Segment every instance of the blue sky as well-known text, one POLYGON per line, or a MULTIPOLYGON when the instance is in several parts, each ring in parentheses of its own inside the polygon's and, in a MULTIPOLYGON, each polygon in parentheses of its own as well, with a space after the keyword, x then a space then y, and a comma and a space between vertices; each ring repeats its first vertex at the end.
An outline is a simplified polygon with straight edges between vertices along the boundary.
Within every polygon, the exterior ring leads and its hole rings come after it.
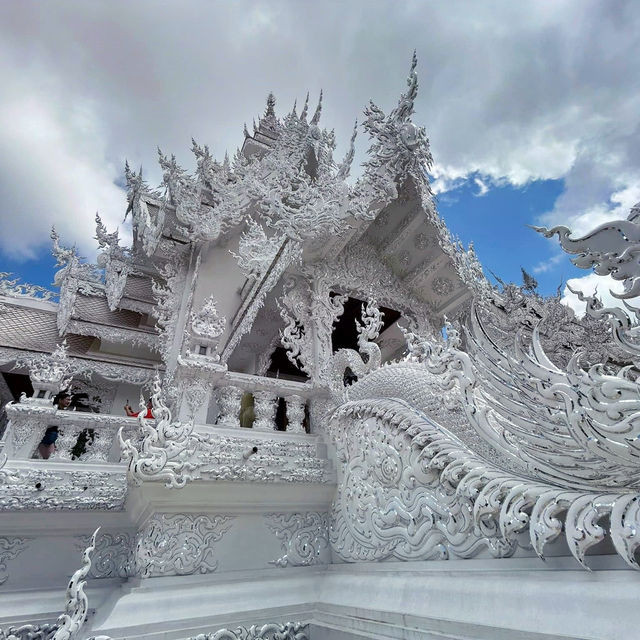
MULTIPOLYGON (((582 271, 572 265, 567 256, 557 251, 551 243, 526 226, 538 222, 541 215, 553 209, 554 203, 563 190, 563 180, 536 181, 519 188, 510 185, 492 186, 485 193, 475 180, 483 181, 481 176, 471 175, 456 187, 437 196, 438 210, 453 233, 461 239, 465 246, 472 242, 489 278, 494 283, 490 270, 506 281, 521 282, 521 266, 535 276, 539 283, 539 291, 547 295, 555 294, 560 281, 584 275, 582 271), (547 272, 535 271, 540 262, 556 255, 560 257, 559 263, 547 272)), ((23 259, 2 255, 2 269, 15 273, 24 281, 46 287, 51 287, 56 266, 48 246, 44 244, 33 259, 23 259)))
MULTIPOLYGON (((46 3, 24 0, 0 5, 0 267, 35 283, 48 285, 52 278, 49 232, 54 224, 65 244, 76 244, 83 255, 95 256, 94 215, 98 210, 109 230, 121 225, 125 207, 121 181, 125 158, 135 167, 143 165, 151 184, 160 182, 156 149, 175 154, 182 165, 192 170, 191 137, 208 146, 219 160, 242 143, 242 126, 263 112, 266 95, 274 90, 280 115, 310 92, 312 101, 324 89, 322 125, 336 130, 336 159, 344 156, 354 123, 370 98, 387 113, 403 90, 413 48, 417 50, 419 90, 413 121, 426 128, 435 162, 432 169, 441 215, 465 243, 473 239, 483 264, 506 280, 520 280, 520 265, 535 275, 543 292, 552 294, 563 277, 590 294, 598 283, 598 277, 575 270, 552 242, 539 237, 525 224, 565 224, 580 234, 607 220, 625 217, 640 197, 640 66, 635 62, 640 48, 640 3, 633 0, 493 0, 489 3, 458 0, 357 0, 316 3, 287 0, 243 0, 228 3, 203 0, 139 0, 126 4, 120 0, 58 0, 46 3)), ((362 160, 368 142, 361 133, 356 142, 356 160, 362 160)))
POLYGON ((541 216, 553 209, 556 200, 564 189, 563 180, 548 180, 534 181, 522 187, 515 187, 511 185, 491 186, 483 193, 485 187, 479 187, 477 180, 485 184, 480 176, 472 175, 458 187, 440 195, 437 199, 438 210, 452 232, 460 238, 466 247, 471 241, 490 281, 495 282, 490 273, 494 273, 504 281, 521 283, 521 267, 535 277, 539 284, 539 291, 546 295, 555 294, 560 283, 570 278, 579 277, 585 273, 572 264, 567 256, 557 251, 554 245, 531 229, 527 225, 538 224, 541 216), (540 271, 540 265, 558 254, 558 262, 546 271, 540 271))

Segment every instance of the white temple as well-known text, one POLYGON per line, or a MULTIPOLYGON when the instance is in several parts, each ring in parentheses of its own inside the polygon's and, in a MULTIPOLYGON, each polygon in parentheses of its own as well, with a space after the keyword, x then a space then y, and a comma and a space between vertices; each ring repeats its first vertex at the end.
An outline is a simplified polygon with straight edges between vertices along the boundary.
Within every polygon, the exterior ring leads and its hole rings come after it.
MULTIPOLYGON (((133 245, 124 248, 97 216, 98 263, 87 264, 52 231, 58 293, 19 283, 5 273, 0 281, 0 398, 4 407, 0 460, 0 639, 67 640, 90 638, 246 640, 251 639, 342 640, 360 638, 528 640, 640 638, 640 553, 640 312, 633 307, 608 309, 589 297, 585 319, 527 287, 489 285, 473 252, 451 236, 436 210, 426 171, 432 162, 425 130, 411 121, 418 86, 415 55, 406 91, 388 116, 371 102, 362 123, 372 142, 360 179, 348 181, 357 132, 343 161, 334 160, 334 133, 320 127, 322 103, 278 117, 274 97, 234 158, 219 162, 194 141, 195 173, 160 152, 164 183, 154 191, 139 173, 126 168, 133 245), (73 394, 71 408, 53 405, 61 390, 73 394), (128 417, 122 407, 141 404, 138 417, 128 417)), ((558 237, 577 265, 626 282, 626 300, 640 294, 640 212, 638 205, 626 220, 603 225, 584 238, 572 239, 567 228, 538 231, 558 237)))

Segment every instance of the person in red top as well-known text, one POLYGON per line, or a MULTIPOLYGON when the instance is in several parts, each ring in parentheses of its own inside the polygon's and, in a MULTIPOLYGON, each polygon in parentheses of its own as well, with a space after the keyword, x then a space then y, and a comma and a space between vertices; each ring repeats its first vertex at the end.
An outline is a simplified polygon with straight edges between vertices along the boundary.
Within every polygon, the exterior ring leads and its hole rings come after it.
MULTIPOLYGON (((154 419, 154 416, 152 412, 153 405, 152 404, 152 399, 150 398, 146 405, 146 412, 143 417, 149 419, 154 419)), ((128 404, 123 407, 128 417, 137 417, 142 412, 134 412, 131 406, 128 404)))

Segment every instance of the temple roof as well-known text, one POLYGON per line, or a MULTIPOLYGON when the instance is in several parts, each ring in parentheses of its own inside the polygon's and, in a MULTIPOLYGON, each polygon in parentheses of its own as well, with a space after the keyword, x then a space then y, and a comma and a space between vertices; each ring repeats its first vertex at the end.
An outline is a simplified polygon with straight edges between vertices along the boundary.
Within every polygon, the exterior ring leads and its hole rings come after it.
MULTIPOLYGON (((60 339, 56 323, 56 311, 53 305, 51 310, 36 308, 20 302, 13 304, 3 301, 3 308, 0 314, 0 346, 32 351, 52 352, 58 346, 60 339)), ((68 335, 67 340, 69 355, 85 355, 95 338, 85 336, 68 335)))

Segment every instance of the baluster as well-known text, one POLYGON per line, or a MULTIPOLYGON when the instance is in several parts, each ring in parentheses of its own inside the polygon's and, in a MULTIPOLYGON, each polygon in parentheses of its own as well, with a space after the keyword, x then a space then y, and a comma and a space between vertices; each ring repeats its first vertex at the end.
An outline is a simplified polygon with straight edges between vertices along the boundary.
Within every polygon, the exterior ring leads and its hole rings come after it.
POLYGON ((304 426, 305 410, 306 400, 300 396, 296 395, 286 396, 286 411, 288 423, 287 432, 294 433, 305 433, 304 426))
POLYGON ((29 420, 14 419, 9 422, 7 426, 11 446, 4 453, 11 453, 11 457, 30 459, 42 438, 44 433, 42 425, 42 421, 37 419, 29 420))
POLYGON ((86 452, 78 458, 82 461, 88 461, 107 462, 113 443, 113 434, 103 427, 97 429, 93 428, 93 440, 88 440, 86 447, 86 452))
POLYGON ((81 432, 85 429, 81 426, 66 425, 58 428, 60 434, 55 444, 55 450, 50 459, 63 460, 72 460, 72 455, 71 450, 75 445, 81 432))
POLYGON ((267 391, 253 391, 254 401, 255 422, 254 420, 253 428, 264 431, 272 431, 276 429, 275 418, 277 407, 277 402, 278 396, 271 392, 267 391))
POLYGON ((217 423, 224 426, 236 427, 240 427, 240 406, 243 393, 242 389, 232 386, 227 386, 216 389, 216 399, 220 412, 220 416, 217 423))

